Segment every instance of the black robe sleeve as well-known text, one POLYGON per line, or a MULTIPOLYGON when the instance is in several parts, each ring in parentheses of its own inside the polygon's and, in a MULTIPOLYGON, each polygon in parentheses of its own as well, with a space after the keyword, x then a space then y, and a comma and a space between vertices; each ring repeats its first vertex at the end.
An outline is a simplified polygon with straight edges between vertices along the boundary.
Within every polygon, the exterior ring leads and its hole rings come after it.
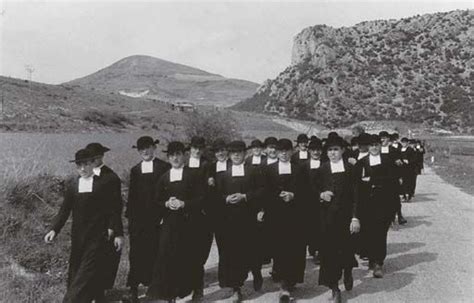
POLYGON ((53 220, 52 229, 58 234, 61 230, 65 224, 69 217, 72 210, 73 203, 74 197, 74 192, 75 188, 73 187, 78 183, 70 180, 67 185, 64 195, 63 202, 58 213, 53 220))

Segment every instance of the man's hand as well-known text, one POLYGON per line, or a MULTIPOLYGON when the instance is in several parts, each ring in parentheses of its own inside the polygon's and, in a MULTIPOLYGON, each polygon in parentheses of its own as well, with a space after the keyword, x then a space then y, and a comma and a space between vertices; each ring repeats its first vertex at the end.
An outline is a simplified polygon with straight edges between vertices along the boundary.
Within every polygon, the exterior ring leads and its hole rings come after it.
POLYGON ((348 162, 353 165, 354 165, 358 162, 357 161, 356 159, 351 157, 351 158, 348 159, 348 162))
POLYGON ((330 191, 325 191, 320 194, 320 197, 323 201, 330 202, 332 198, 334 195, 334 193, 330 191))
POLYGON ((284 202, 289 202, 293 200, 294 198, 294 193, 285 191, 281 191, 279 196, 281 197, 284 202))
POLYGON ((350 232, 351 234, 358 233, 360 230, 360 223, 358 219, 357 218, 353 218, 350 225, 350 232))
POLYGON ((109 241, 113 238, 114 232, 112 229, 108 229, 108 235, 107 240, 109 240, 109 241))
POLYGON ((208 185, 213 187, 214 185, 215 187, 215 179, 213 177, 209 177, 211 178, 208 178, 208 185))
POLYGON ((398 158, 395 162, 396 165, 398 166, 402 166, 403 164, 403 162, 399 159, 398 158))
POLYGON ((234 194, 227 196, 226 201, 227 203, 232 204, 236 204, 240 202, 245 199, 246 199, 246 195, 241 193, 234 193, 234 194))
POLYGON ((258 211, 257 217, 257 221, 259 222, 263 222, 264 220, 264 211, 260 211, 259 213, 258 211))
POLYGON ((124 245, 124 238, 122 237, 115 237, 114 240, 114 245, 117 252, 121 251, 124 245))
POLYGON ((55 239, 56 235, 56 232, 53 230, 50 231, 45 235, 44 240, 46 243, 53 243, 51 242, 55 239))

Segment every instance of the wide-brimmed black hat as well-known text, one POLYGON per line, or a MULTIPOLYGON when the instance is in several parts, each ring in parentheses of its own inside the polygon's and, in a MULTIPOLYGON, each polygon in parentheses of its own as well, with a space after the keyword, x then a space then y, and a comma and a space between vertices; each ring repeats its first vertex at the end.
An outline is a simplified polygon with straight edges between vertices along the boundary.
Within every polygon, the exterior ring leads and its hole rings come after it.
POLYGON ((211 148, 212 151, 215 152, 227 149, 225 141, 222 139, 218 139, 214 141, 211 148))
POLYGON ((381 138, 380 136, 376 134, 374 134, 370 135, 369 145, 370 144, 381 144, 381 138))
POLYGON ((338 146, 342 148, 343 148, 346 146, 346 142, 345 141, 342 137, 333 135, 333 136, 327 138, 326 142, 325 143, 325 148, 328 148, 332 146, 338 146))
POLYGON ((166 150, 164 150, 162 151, 168 154, 174 154, 179 152, 184 153, 185 151, 185 147, 183 143, 178 141, 173 141, 169 143, 166 150))
POLYGON ((264 140, 264 144, 266 147, 271 145, 276 146, 278 142, 278 139, 274 137, 268 137, 264 140))
POLYGON ((317 136, 313 135, 310 137, 310 141, 315 140, 320 140, 317 136))
POLYGON ((135 149, 141 150, 145 149, 151 146, 153 146, 159 143, 160 141, 157 139, 155 140, 149 136, 141 136, 137 141, 136 145, 133 145, 132 148, 137 148, 135 149))
POLYGON ((106 147, 99 143, 95 143, 95 142, 87 145, 86 148, 87 149, 95 156, 100 156, 104 155, 105 152, 110 151, 110 149, 106 147))
POLYGON ((311 150, 321 150, 322 148, 322 144, 321 140, 317 139, 313 139, 312 141, 311 139, 308 145, 308 149, 311 150))
POLYGON ((229 152, 241 152, 246 150, 246 146, 245 142, 238 140, 230 142, 227 146, 227 148, 229 152))
POLYGON ((299 143, 307 143, 309 140, 308 136, 305 134, 299 134, 297 137, 297 138, 296 142, 299 143))
POLYGON ((202 137, 194 136, 191 138, 190 147, 203 148, 205 147, 205 139, 202 137))
POLYGON ((333 131, 331 132, 329 132, 327 137, 328 139, 333 138, 340 138, 342 139, 337 132, 333 131))
POLYGON ((399 134, 395 132, 396 133, 392 133, 390 136, 391 139, 394 140, 398 140, 399 138, 399 134))
POLYGON ((386 131, 383 131, 379 132, 378 136, 381 138, 390 138, 390 136, 388 132, 386 131))
POLYGON ((409 139, 405 137, 404 137, 399 141, 404 142, 409 142, 409 139))
POLYGON ((254 139, 256 140, 253 140, 248 148, 263 148, 264 146, 264 144, 258 139, 254 139))
POLYGON ((358 136, 358 144, 361 145, 369 145, 371 142, 371 135, 367 133, 363 133, 358 136))
POLYGON ((284 139, 279 139, 276 147, 277 150, 291 150, 293 149, 293 145, 291 140, 282 138, 284 139))
POLYGON ((94 160, 96 156, 90 151, 92 150, 85 149, 81 149, 77 151, 75 155, 75 159, 74 160, 70 160, 69 162, 73 162, 77 164, 79 163, 83 163, 89 161, 94 160))
POLYGON ((350 143, 352 145, 358 145, 359 143, 359 138, 358 136, 356 137, 351 138, 350 143))

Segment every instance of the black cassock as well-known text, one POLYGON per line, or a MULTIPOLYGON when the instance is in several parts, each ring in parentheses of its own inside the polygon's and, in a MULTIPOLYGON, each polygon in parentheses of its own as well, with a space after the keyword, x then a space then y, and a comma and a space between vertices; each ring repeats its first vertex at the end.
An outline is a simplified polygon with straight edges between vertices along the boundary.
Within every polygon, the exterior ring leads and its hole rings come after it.
POLYGON ((301 167, 291 163, 291 174, 279 174, 279 161, 267 166, 265 170, 265 223, 268 227, 271 246, 271 256, 274 262, 274 269, 283 282, 289 284, 302 283, 304 279, 304 275, 306 255, 306 238, 304 230, 305 226, 305 202, 307 198, 304 184, 305 182, 305 174, 301 167), (279 196, 282 190, 294 193, 294 199, 289 202, 285 202, 279 196))
POLYGON ((146 295, 151 299, 157 299, 168 300, 189 295, 195 287, 195 282, 199 277, 201 269, 201 256, 198 249, 207 238, 203 232, 202 221, 203 201, 206 185, 201 178, 196 180, 189 168, 185 167, 183 171, 182 180, 170 182, 170 170, 160 177, 156 194, 156 201, 164 210, 163 222, 160 229, 157 260, 155 263, 152 281, 146 295), (165 207, 165 203, 170 197, 174 197, 185 202, 185 208, 177 210, 171 210, 165 207))
POLYGON ((104 283, 104 289, 109 289, 113 288, 120 263, 121 251, 117 252, 114 245, 114 237, 123 236, 123 227, 122 218, 123 202, 121 194, 121 181, 117 174, 112 169, 105 165, 102 166, 99 178, 106 177, 107 182, 110 182, 109 189, 109 198, 114 202, 112 203, 113 211, 117 213, 117 215, 113 217, 114 221, 109 222, 109 229, 113 229, 114 233, 113 237, 107 242, 106 252, 107 256, 103 266, 103 276, 102 283, 104 283))
POLYGON ((417 167, 417 156, 415 151, 411 147, 407 147, 406 149, 401 148, 400 152, 400 156, 403 163, 401 168, 402 186, 402 194, 409 195, 413 196, 416 185, 417 167))
POLYGON ((155 158, 153 161, 153 172, 149 173, 142 173, 141 162, 131 169, 129 190, 127 208, 125 214, 129 222, 130 246, 129 259, 130 263, 127 284, 129 286, 136 286, 140 283, 147 285, 150 283, 153 272, 154 263, 156 258, 159 238, 159 227, 163 214, 163 209, 158 206, 155 200, 158 181, 163 174, 170 169, 170 165, 162 160, 155 158))
POLYGON ((234 288, 242 286, 247 277, 248 271, 253 267, 260 255, 259 250, 255 251, 254 245, 257 241, 256 235, 257 227, 256 214, 261 207, 263 188, 262 176, 258 170, 250 165, 244 165, 244 176, 232 176, 233 169, 231 164, 227 170, 216 175, 216 189, 217 195, 213 202, 217 221, 216 236, 219 246, 219 260, 218 273, 219 285, 222 287, 230 287, 234 288), (240 202, 236 204, 226 204, 226 197, 235 193, 239 193, 246 194, 246 200, 240 202))
POLYGON ((89 303, 104 291, 103 278, 103 265, 107 257, 107 231, 110 222, 116 222, 120 219, 114 208, 114 202, 110 194, 112 182, 105 176, 99 177, 94 175, 92 192, 78 193, 78 177, 67 181, 63 204, 53 222, 52 229, 58 234, 66 222, 72 211, 71 248, 68 271, 67 290, 63 303, 89 303))
POLYGON ((369 260, 382 266, 386 256, 387 240, 387 232, 398 208, 399 199, 398 192, 398 168, 394 162, 394 158, 387 154, 380 155, 381 163, 376 165, 370 165, 370 156, 366 156, 359 161, 356 166, 356 171, 357 185, 359 189, 357 192, 359 196, 358 201, 363 202, 365 206, 366 218, 361 224, 366 238, 366 245, 369 260))
POLYGON ((357 194, 355 185, 354 168, 349 163, 344 163, 344 172, 340 172, 332 173, 330 162, 324 162, 321 167, 313 185, 314 186, 315 198, 319 200, 320 194, 325 191, 330 191, 334 193, 331 202, 321 202, 320 207, 321 236, 320 249, 320 257, 321 263, 320 267, 319 284, 331 287, 337 284, 341 277, 343 269, 350 269, 359 266, 354 256, 354 249, 350 232, 350 225, 352 217, 356 217, 357 213, 357 194))

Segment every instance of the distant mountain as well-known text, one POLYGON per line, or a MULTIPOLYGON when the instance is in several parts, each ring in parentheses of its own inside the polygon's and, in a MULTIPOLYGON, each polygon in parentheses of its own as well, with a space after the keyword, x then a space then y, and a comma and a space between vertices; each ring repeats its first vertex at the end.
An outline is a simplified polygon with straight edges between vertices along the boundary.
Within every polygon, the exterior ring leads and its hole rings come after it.
POLYGON ((363 22, 352 27, 337 28, 321 25, 306 28, 295 37, 291 65, 278 75, 276 79, 266 81, 252 97, 234 106, 235 110, 260 111, 315 121, 329 127, 339 127, 366 120, 401 120, 411 122, 423 122, 426 126, 442 128, 458 132, 474 132, 474 104, 473 100, 474 78, 474 10, 422 15, 398 20, 384 20, 363 22))
POLYGON ((125 58, 111 65, 92 74, 66 83, 70 85, 77 85, 83 87, 102 91, 118 93, 132 97, 136 97, 166 101, 177 101, 220 106, 229 106, 248 98, 252 96, 258 88, 258 84, 249 81, 227 78, 198 69, 148 56, 137 55, 125 58))
POLYGON ((0 84, 3 101, 3 107, 0 113, 0 131, 70 132, 85 132, 94 130, 105 131, 119 131, 130 129, 161 131, 174 130, 182 125, 185 118, 183 113, 173 110, 170 105, 160 101, 137 102, 132 98, 118 94, 95 91, 79 87, 74 87, 70 85, 52 85, 0 76, 0 84))

